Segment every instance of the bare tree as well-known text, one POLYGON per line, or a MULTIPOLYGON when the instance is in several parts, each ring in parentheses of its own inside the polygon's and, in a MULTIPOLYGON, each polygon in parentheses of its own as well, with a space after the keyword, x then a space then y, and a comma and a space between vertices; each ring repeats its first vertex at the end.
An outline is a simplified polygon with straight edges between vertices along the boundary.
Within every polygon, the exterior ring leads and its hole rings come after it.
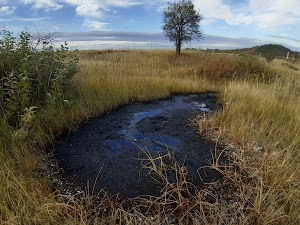
POLYGON ((203 18, 201 14, 196 10, 194 5, 191 0, 181 0, 180 2, 168 3, 163 12, 163 22, 164 24, 162 28, 166 37, 172 42, 174 42, 176 47, 176 52, 178 55, 181 51, 182 44, 185 42, 189 42, 193 39, 199 40, 203 35, 202 31, 200 29, 200 23, 203 18))

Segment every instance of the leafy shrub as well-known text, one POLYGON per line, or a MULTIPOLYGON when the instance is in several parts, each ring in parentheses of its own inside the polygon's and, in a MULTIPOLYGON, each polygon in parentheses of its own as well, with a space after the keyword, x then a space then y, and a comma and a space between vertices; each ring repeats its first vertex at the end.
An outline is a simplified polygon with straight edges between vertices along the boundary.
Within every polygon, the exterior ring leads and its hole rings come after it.
MULTIPOLYGON (((78 60, 68 52, 67 42, 58 50, 56 50, 50 36, 40 38, 34 42, 32 36, 27 32, 23 32, 16 37, 10 32, 3 29, 0 33, 0 115, 12 126, 17 127, 22 124, 22 119, 28 113, 28 109, 40 108, 46 106, 50 102, 55 102, 63 101, 69 83, 72 77, 78 70, 77 66, 78 60)), ((31 115, 36 111, 30 110, 31 115)))

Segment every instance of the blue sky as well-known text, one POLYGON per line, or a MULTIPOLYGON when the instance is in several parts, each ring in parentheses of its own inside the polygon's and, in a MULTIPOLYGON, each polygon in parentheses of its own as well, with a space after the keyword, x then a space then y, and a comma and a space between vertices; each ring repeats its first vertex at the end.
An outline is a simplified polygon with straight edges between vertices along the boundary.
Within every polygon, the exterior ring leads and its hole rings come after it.
MULTIPOLYGON (((30 32, 53 33, 57 41, 68 41, 70 46, 81 49, 124 48, 157 48, 172 48, 173 44, 168 42, 161 33, 162 21, 162 10, 169 0, 0 0, 0 27, 4 27, 17 34, 26 27, 30 32)), ((247 47, 269 43, 275 43, 282 44, 294 50, 300 51, 300 0, 193 0, 196 7, 204 17, 201 27, 205 35, 203 39, 198 42, 194 41, 186 45, 198 48, 216 48, 223 49, 247 47)))

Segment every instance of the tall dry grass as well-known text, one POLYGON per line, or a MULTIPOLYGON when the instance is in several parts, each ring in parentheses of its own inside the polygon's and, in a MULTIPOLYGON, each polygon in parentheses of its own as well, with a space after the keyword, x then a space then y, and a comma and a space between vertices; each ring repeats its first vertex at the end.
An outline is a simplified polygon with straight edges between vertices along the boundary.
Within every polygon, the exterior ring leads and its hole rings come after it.
POLYGON ((237 195, 240 201, 245 200, 247 204, 250 204, 251 210, 259 216, 258 222, 262 224, 298 224, 300 220, 300 166, 299 162, 300 158, 300 98, 299 96, 300 90, 299 73, 281 69, 279 71, 281 76, 275 80, 272 84, 254 83, 236 81, 227 83, 221 96, 224 106, 223 110, 208 118, 198 118, 197 122, 200 132, 217 141, 224 143, 232 149, 227 153, 233 160, 233 165, 238 165, 239 169, 237 172, 233 168, 225 169, 224 174, 232 179, 231 183, 237 184, 240 189, 236 192, 231 192, 237 195), (231 175, 236 172, 235 176, 231 175))
POLYGON ((188 67, 183 64, 177 66, 169 62, 172 58, 177 59, 171 52, 111 52, 106 53, 98 52, 81 52, 80 57, 80 64, 81 72, 77 74, 73 84, 70 88, 70 95, 63 104, 45 109, 38 114, 33 125, 32 131, 26 140, 15 139, 14 130, 10 129, 1 119, 1 131, 0 160, 1 164, 0 179, 0 199, 2 203, 0 209, 0 221, 4 224, 64 224, 85 223, 81 211, 82 206, 77 204, 78 208, 57 201, 57 195, 52 193, 51 184, 47 177, 47 169, 41 159, 46 156, 42 152, 58 137, 76 129, 77 125, 91 117, 103 114, 114 109, 123 104, 127 104, 133 101, 146 101, 169 96, 173 93, 183 93, 209 91, 214 89, 212 84, 205 79, 201 80, 185 76, 188 67))
POLYGON ((69 96, 63 104, 47 108, 37 115, 31 134, 26 140, 15 140, 13 132, 0 120, 1 145, 0 150, 1 169, 0 174, 0 221, 4 224, 163 224, 177 223, 186 224, 279 224, 285 221, 296 224, 299 220, 299 124, 299 74, 283 67, 275 71, 257 59, 223 56, 198 52, 185 52, 180 57, 169 51, 83 51, 79 53, 81 70, 73 80, 69 96), (53 190, 50 181, 47 177, 47 163, 43 162, 45 148, 61 135, 66 135, 87 119, 114 110, 121 105, 137 101, 148 101, 169 96, 176 93, 197 93, 207 91, 219 91, 224 109, 211 117, 199 117, 196 121, 200 133, 225 144, 232 163, 220 166, 217 162, 212 166, 224 173, 224 181, 208 184, 202 189, 187 182, 183 165, 165 163, 170 155, 162 156, 153 159, 149 156, 145 158, 146 165, 154 172, 165 186, 160 197, 124 199, 101 192, 96 197, 83 192, 73 195, 63 195, 53 190), (170 184, 163 175, 165 170, 172 170, 180 178, 176 184, 170 184), (152 165, 161 164, 160 170, 152 165))

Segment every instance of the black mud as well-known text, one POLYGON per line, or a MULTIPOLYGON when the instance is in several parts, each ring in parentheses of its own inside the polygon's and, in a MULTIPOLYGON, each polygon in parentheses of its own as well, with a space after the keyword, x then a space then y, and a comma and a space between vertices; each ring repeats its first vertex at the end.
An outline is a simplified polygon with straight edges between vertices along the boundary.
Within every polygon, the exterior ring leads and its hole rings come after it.
POLYGON ((71 134, 60 144, 54 147, 53 151, 59 166, 63 168, 64 175, 79 185, 92 187, 95 185, 95 191, 105 188, 110 192, 114 194, 120 193, 122 195, 130 197, 141 195, 157 195, 159 192, 159 187, 149 175, 145 169, 141 169, 141 161, 137 159, 143 157, 142 148, 147 149, 154 157, 158 152, 167 153, 168 150, 174 153, 175 159, 181 164, 187 165, 188 177, 195 185, 200 185, 204 182, 208 182, 218 178, 218 174, 214 171, 199 169, 199 168, 210 164, 212 152, 215 150, 215 145, 207 143, 195 132, 195 127, 188 121, 200 113, 209 113, 218 109, 217 97, 216 93, 206 93, 181 96, 176 96, 169 99, 160 100, 147 103, 139 103, 123 106, 108 115, 92 119, 81 125, 77 131, 71 134))

